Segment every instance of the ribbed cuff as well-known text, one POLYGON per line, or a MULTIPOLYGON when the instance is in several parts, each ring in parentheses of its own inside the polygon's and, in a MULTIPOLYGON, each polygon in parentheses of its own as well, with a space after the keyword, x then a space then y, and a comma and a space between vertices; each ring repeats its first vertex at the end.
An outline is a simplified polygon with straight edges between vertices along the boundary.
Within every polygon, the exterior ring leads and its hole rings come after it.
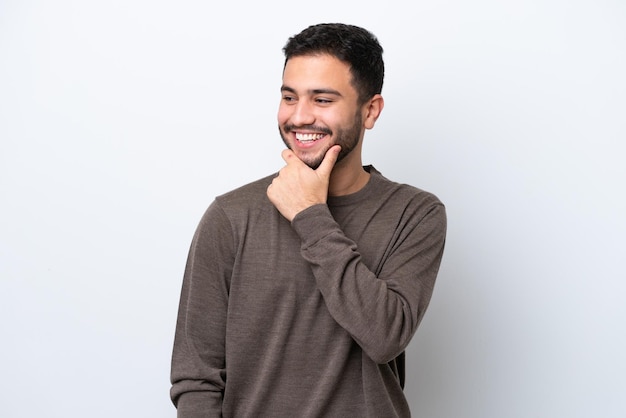
POLYGON ((339 229, 339 227, 326 204, 317 204, 306 209, 298 213, 291 222, 292 227, 302 240, 302 248, 304 249, 313 245, 326 236, 339 229))

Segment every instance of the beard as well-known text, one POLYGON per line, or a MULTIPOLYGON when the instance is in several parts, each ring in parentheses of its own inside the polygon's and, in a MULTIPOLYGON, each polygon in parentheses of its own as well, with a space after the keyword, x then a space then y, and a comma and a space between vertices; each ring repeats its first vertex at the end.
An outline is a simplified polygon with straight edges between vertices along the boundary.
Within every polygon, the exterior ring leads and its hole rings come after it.
POLYGON ((311 168, 315 170, 319 167, 325 157, 326 152, 334 145, 341 145, 341 150, 337 159, 337 163, 351 153, 358 144, 362 133, 362 117, 360 112, 357 112, 352 125, 347 127, 337 128, 335 132, 328 128, 309 125, 298 126, 287 124, 282 127, 279 126, 279 132, 284 143, 287 147, 293 151, 293 149, 287 139, 287 134, 298 128, 324 133, 330 136, 335 134, 335 138, 334 143, 330 144, 316 155, 313 155, 308 158, 301 158, 301 160, 311 168))

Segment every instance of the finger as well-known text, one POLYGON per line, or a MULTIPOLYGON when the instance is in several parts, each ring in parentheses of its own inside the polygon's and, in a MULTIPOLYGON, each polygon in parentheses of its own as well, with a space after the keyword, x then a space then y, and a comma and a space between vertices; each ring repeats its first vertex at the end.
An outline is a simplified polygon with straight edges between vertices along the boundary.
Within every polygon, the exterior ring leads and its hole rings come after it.
POLYGON ((282 151, 281 156, 282 157, 284 161, 288 163, 293 156, 295 156, 295 154, 290 149, 286 149, 282 151))
POLYGON ((341 149, 341 146, 335 145, 329 149, 326 153, 324 158, 322 162, 316 171, 320 174, 324 176, 329 177, 336 162, 338 158, 338 155, 341 149))

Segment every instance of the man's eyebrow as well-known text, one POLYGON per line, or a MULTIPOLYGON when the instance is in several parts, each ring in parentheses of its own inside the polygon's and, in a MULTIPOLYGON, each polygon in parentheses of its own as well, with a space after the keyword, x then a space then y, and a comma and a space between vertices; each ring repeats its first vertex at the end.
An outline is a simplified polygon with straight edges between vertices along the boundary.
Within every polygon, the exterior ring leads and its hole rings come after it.
MULTIPOLYGON (((313 95, 324 94, 332 95, 342 97, 342 95, 339 91, 332 89, 326 89, 323 88, 319 89, 314 89, 308 90, 308 93, 313 95)), ((296 90, 288 86, 282 85, 281 88, 281 92, 288 92, 296 94, 296 90)))
POLYGON ((339 91, 332 89, 314 89, 310 91, 313 94, 325 94, 337 96, 341 97, 342 95, 339 91))

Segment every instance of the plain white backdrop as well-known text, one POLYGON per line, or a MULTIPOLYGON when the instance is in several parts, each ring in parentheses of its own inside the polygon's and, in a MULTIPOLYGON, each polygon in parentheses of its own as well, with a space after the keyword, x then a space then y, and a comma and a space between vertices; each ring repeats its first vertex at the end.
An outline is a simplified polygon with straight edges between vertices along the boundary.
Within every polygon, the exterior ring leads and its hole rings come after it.
POLYGON ((277 170, 282 164, 276 121, 283 56, 281 50, 287 38, 312 23, 339 21, 361 25, 375 32, 385 49, 387 76, 383 93, 387 104, 376 127, 365 135, 364 158, 390 178, 435 192, 447 205, 449 222, 447 247, 432 303, 408 351, 407 393, 416 418, 620 418, 626 415, 626 149, 626 4, 620 0, 430 1, 207 2, 203 1, 56 1, 0 0, 0 416, 5 418, 46 417, 173 417, 176 413, 168 398, 170 354, 183 269, 190 240, 198 220, 214 196, 277 170))

